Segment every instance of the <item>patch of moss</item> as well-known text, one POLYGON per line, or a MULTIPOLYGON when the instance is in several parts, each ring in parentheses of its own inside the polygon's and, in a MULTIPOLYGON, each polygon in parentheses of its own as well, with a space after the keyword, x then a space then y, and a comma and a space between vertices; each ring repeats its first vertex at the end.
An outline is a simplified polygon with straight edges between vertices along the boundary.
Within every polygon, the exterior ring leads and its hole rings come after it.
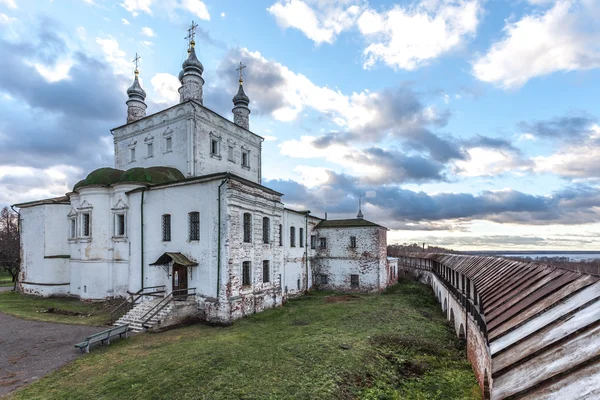
POLYGON ((124 171, 112 168, 101 168, 93 171, 83 180, 75 184, 73 190, 92 185, 97 185, 108 186, 117 183, 133 182, 154 185, 179 181, 185 179, 184 175, 180 171, 175 168, 169 167, 158 166, 156 167, 143 168, 139 167, 124 171))

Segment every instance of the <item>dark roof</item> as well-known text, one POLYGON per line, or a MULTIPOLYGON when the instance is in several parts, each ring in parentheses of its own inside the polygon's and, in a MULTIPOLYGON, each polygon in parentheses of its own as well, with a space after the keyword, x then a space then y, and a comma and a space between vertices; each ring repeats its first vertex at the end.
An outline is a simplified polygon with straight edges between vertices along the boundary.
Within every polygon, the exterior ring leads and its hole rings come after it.
POLYGON ((181 253, 177 252, 166 252, 158 258, 154 263, 148 265, 168 265, 171 260, 176 264, 184 266, 197 266, 199 263, 192 261, 187 257, 181 253))
POLYGON ((363 219, 354 218, 356 219, 325 220, 319 222, 316 227, 317 229, 328 228, 358 227, 378 227, 388 229, 373 222, 363 219))
POLYGON ((13 205, 16 207, 22 208, 29 207, 46 204, 69 204, 69 200, 68 196, 61 196, 59 197, 54 198, 32 201, 23 203, 15 204, 13 205))
POLYGON ((133 182, 154 185, 179 181, 183 180, 186 178, 177 168, 156 166, 147 168, 132 168, 126 171, 112 168, 101 168, 93 171, 83 180, 75 184, 73 190, 88 186, 95 185, 108 186, 117 183, 133 182))

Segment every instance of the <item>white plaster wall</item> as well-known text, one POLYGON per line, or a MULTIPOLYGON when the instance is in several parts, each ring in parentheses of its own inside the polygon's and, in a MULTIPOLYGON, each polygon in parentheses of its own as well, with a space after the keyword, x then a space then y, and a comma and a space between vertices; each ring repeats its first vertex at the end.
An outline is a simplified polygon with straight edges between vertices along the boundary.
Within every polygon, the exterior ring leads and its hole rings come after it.
POLYGON ((315 275, 319 283, 319 287, 326 290, 371 292, 383 290, 387 285, 388 280, 387 273, 387 260, 385 242, 382 242, 382 235, 385 239, 386 230, 378 227, 347 227, 343 228, 331 228, 317 229, 317 235, 315 275), (359 275, 359 287, 354 289, 351 285, 351 278, 353 274, 359 275), (328 284, 321 284, 318 276, 322 274, 327 275, 328 284), (326 238, 328 246, 324 249, 320 248, 320 238, 326 238), (356 236, 356 249, 350 246, 350 240, 352 236, 356 236))
POLYGON ((301 294, 306 290, 312 288, 312 267, 310 263, 310 236, 314 227, 314 222, 309 216, 308 221, 306 215, 289 209, 285 209, 283 215, 283 234, 284 256, 284 293, 290 297, 296 296, 301 294), (291 239, 290 228, 295 227, 295 247, 291 247, 291 239), (300 246, 300 229, 303 229, 303 247, 300 246))
POLYGON ((261 160, 262 138, 236 125, 232 122, 195 102, 186 102, 113 130, 115 153, 115 168, 125 170, 136 167, 166 166, 177 168, 187 177, 198 176, 221 172, 231 172, 251 181, 261 183, 261 160), (248 150, 250 155, 250 165, 247 169, 241 164, 242 149, 248 150), (219 155, 211 155, 211 137, 219 141, 219 155), (153 157, 147 157, 147 146, 149 142, 153 142, 153 157), (172 150, 167 152, 166 137, 172 137, 172 150), (135 162, 130 160, 130 150, 134 146, 136 150, 135 162), (228 156, 228 145, 234 148, 234 157, 230 160, 228 156))
POLYGON ((131 254, 129 272, 129 290, 135 292, 141 288, 141 248, 142 244, 141 229, 144 233, 144 287, 166 285, 168 292, 172 291, 172 265, 167 268, 148 265, 154 262, 165 252, 180 252, 200 265, 188 268, 188 288, 196 288, 197 293, 202 296, 216 296, 217 223, 217 189, 219 181, 183 185, 151 189, 144 192, 144 222, 141 228, 141 205, 142 193, 138 191, 130 194, 129 199, 131 254), (188 214, 191 212, 200 212, 200 241, 189 241, 188 214), (171 214, 171 241, 162 241, 162 214, 171 214))
POLYGON ((45 296, 64 294, 68 293, 69 281, 68 259, 64 258, 68 253, 66 243, 60 243, 66 236, 67 223, 66 218, 69 206, 60 204, 46 204, 24 208, 20 209, 21 221, 21 228, 22 268, 19 278, 21 292, 45 296))

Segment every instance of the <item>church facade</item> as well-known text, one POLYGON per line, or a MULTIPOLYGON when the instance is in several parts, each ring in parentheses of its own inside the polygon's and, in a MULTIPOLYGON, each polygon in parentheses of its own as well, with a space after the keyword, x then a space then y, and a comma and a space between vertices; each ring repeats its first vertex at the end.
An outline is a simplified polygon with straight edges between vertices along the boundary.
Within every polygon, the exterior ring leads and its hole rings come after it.
POLYGON ((286 299, 313 289, 372 292, 382 291, 395 280, 397 270, 391 270, 386 257, 386 228, 364 219, 361 212, 355 219, 325 220, 307 212, 285 208, 281 194, 262 185, 262 138, 249 130, 250 100, 244 91, 241 70, 238 91, 233 100, 233 122, 203 106, 203 66, 196 56, 193 39, 179 77, 181 83, 179 104, 146 116, 145 93, 139 82, 137 68, 133 85, 128 89, 127 124, 113 129, 115 158, 114 168, 103 168, 93 171, 63 197, 18 204, 21 224, 21 269, 18 286, 21 292, 43 296, 66 295, 95 300, 122 297, 144 288, 164 286, 167 292, 193 293, 199 314, 212 321, 226 322, 282 304, 286 299))

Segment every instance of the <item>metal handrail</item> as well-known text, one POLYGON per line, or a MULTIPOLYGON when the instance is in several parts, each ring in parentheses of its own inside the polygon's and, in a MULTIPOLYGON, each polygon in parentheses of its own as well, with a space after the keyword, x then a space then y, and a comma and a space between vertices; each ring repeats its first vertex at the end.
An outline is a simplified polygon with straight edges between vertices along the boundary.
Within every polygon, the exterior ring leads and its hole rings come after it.
POLYGON ((115 316, 120 309, 124 307, 128 308, 130 306, 133 306, 142 296, 147 295, 154 295, 160 293, 166 293, 166 285, 160 285, 158 286, 144 287, 136 292, 134 293, 129 293, 129 298, 124 301, 111 311, 110 316, 110 321, 113 322, 115 321, 115 316), (151 292, 145 292, 151 289, 163 289, 161 290, 155 290, 151 292))
POLYGON ((196 288, 190 288, 186 289, 178 289, 173 291, 166 296, 157 304, 139 319, 143 321, 141 325, 145 328, 148 328, 147 324, 149 320, 150 320, 175 299, 180 298, 192 296, 196 296, 196 288), (177 295, 174 293, 182 293, 184 292, 186 293, 177 295))

